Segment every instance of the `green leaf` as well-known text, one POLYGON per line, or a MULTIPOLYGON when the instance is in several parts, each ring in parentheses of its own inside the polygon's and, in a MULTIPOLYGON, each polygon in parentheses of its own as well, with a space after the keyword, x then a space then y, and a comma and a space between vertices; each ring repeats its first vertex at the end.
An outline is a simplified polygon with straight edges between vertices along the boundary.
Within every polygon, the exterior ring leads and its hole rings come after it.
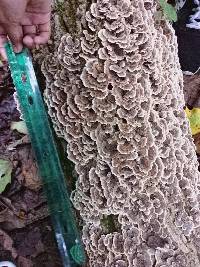
POLYGON ((200 133, 200 110, 199 108, 195 108, 191 109, 191 110, 186 107, 185 111, 188 119, 189 119, 191 131, 193 136, 194 135, 200 133))
POLYGON ((166 3, 166 0, 159 0, 159 2, 162 8, 166 5, 167 1, 166 3))
POLYGON ((5 189, 7 185, 7 184, 11 183, 12 164, 10 163, 12 162, 2 159, 0 159, 0 193, 2 193, 5 189))
POLYGON ((171 5, 167 3, 163 9, 164 14, 169 21, 171 21, 176 22, 177 20, 177 14, 175 8, 171 5))
POLYGON ((177 15, 176 10, 172 5, 167 3, 166 0, 159 0, 160 5, 163 11, 163 13, 167 20, 168 19, 170 21, 176 22, 177 20, 177 15))
POLYGON ((26 125, 24 121, 19 121, 17 122, 12 122, 11 125, 11 130, 16 130, 20 133, 24 134, 28 134, 28 131, 26 125))

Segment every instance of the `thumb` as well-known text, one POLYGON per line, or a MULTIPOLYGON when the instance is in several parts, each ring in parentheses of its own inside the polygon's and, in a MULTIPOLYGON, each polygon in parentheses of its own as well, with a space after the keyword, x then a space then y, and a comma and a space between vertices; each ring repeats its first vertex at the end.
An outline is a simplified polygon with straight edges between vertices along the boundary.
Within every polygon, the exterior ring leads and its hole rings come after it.
POLYGON ((11 24, 9 25, 5 25, 5 27, 4 28, 13 46, 15 52, 17 53, 21 52, 21 51, 23 47, 23 43, 22 45, 23 39, 23 30, 21 25, 15 24, 11 24))

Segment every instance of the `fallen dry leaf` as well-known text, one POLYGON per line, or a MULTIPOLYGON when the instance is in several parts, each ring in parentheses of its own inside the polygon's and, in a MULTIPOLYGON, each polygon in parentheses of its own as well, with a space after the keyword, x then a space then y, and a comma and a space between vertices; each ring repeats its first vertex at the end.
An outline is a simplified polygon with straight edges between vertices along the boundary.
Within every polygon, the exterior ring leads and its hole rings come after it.
POLYGON ((31 256, 31 255, 40 253, 44 251, 44 249, 42 245, 41 244, 41 236, 40 229, 37 227, 36 227, 30 231, 29 232, 25 231, 19 234, 15 240, 17 254, 24 257, 31 256), (40 249, 37 253, 36 248, 37 244, 39 250, 41 247, 41 252, 40 249))
POLYGON ((17 266, 22 267, 33 267, 33 262, 31 260, 21 256, 19 256, 17 260, 17 266))
POLYGON ((192 135, 196 135, 196 134, 200 133, 200 108, 196 108, 188 109, 188 107, 186 107, 185 111, 190 124, 190 127, 192 135))
POLYGON ((20 133, 27 135, 28 134, 28 130, 26 126, 26 123, 25 122, 21 120, 22 121, 13 122, 15 121, 11 122, 11 130, 15 130, 19 132, 20 133))
POLYGON ((13 246, 13 241, 9 235, 0 229, 0 243, 3 248, 8 251, 10 251, 13 258, 16 259, 17 255, 17 253, 14 247, 13 246))
POLYGON ((200 134, 197 134, 193 136, 194 142, 196 147, 196 151, 199 156, 200 154, 200 134))
POLYGON ((9 230, 19 229, 25 227, 25 220, 21 219, 20 217, 15 215, 12 211, 7 208, 0 212, 0 218, 1 228, 5 230, 9 230))
POLYGON ((27 145, 27 146, 20 147, 20 149, 18 149, 18 160, 20 161, 21 167, 21 172, 18 179, 23 180, 23 185, 28 188, 32 190, 39 190, 41 187, 41 180, 38 173, 38 169, 36 163, 35 163, 33 154, 30 146, 27 145))
POLYGON ((30 143, 29 137, 30 136, 26 135, 24 136, 20 139, 12 142, 7 146, 7 151, 11 151, 16 150, 17 147, 21 145, 31 144, 30 143))
POLYGON ((11 181, 12 165, 10 161, 0 158, 0 193, 2 193, 5 189, 8 184, 12 182, 11 181))
POLYGON ((23 164, 22 169, 22 174, 24 177, 24 185, 30 189, 35 190, 39 190, 37 189, 41 188, 41 182, 38 174, 38 170, 36 164, 33 160, 34 159, 29 159, 23 164))
POLYGON ((199 74, 196 74, 192 75, 184 75, 184 94, 186 105, 190 107, 200 107, 200 76, 199 74))
POLYGON ((11 230, 24 227, 25 225, 24 221, 19 218, 21 217, 17 216, 18 212, 12 204, 11 200, 2 196, 0 198, 0 219, 1 229, 6 230, 11 230))

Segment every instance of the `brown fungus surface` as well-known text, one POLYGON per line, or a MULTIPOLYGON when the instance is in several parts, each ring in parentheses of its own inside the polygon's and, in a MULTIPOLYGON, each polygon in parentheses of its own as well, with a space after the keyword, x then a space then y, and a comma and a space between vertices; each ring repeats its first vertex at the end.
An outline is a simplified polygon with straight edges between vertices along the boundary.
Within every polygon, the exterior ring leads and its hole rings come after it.
POLYGON ((183 81, 178 60, 176 37, 170 24, 164 20, 156 21, 155 17, 158 7, 155 0, 95 0, 81 3, 77 9, 78 33, 63 33, 57 49, 44 60, 42 68, 47 84, 45 99, 57 134, 68 142, 68 158, 74 162, 78 177, 76 188, 71 197, 75 207, 80 213, 84 223, 82 236, 89 259, 88 266, 98 267, 200 267, 200 242, 199 177, 194 147, 186 118, 184 112, 183 81))

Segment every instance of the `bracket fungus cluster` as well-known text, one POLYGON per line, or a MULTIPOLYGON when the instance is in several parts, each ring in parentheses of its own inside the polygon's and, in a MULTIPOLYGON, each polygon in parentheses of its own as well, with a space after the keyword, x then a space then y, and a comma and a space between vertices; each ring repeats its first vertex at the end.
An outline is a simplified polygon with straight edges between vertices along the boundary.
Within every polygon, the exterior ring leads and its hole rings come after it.
POLYGON ((88 256, 88 266, 96 267, 200 267, 200 241, 199 176, 195 151, 184 110, 183 81, 178 59, 176 38, 171 25, 164 18, 158 21, 155 14, 159 8, 157 0, 93 0, 80 2, 76 14, 78 29, 76 33, 64 33, 55 48, 54 53, 50 53, 43 62, 42 69, 46 79, 47 87, 45 93, 45 99, 57 134, 68 142, 67 150, 69 159, 74 162, 78 177, 76 188, 71 197, 75 208, 79 211, 83 221, 82 237, 88 256))

